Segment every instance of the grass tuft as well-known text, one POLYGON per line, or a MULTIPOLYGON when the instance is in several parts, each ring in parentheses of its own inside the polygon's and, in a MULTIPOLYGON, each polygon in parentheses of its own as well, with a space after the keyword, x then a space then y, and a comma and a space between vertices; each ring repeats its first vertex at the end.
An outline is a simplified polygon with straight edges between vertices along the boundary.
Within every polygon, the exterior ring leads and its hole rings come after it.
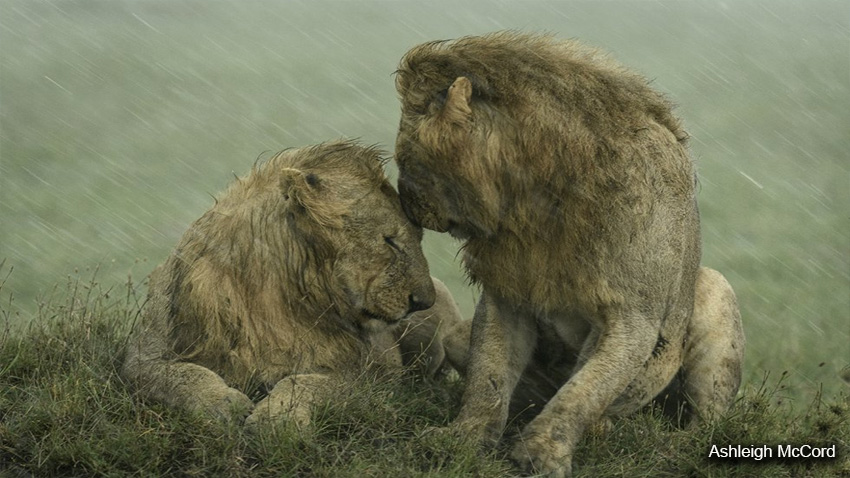
MULTIPOLYGON (((505 457, 505 446, 487 454, 478 451, 473 445, 449 434, 427 432, 430 428, 444 426, 457 414, 463 383, 450 377, 425 382, 401 371, 366 373, 341 388, 314 412, 312 429, 301 431, 285 423, 250 434, 237 425, 226 425, 138 400, 117 374, 127 334, 141 307, 137 285, 129 279, 119 293, 99 285, 95 268, 88 280, 73 278, 41 305, 26 330, 0 332, 0 476, 218 476, 251 477, 472 476, 505 477, 518 474, 505 457)), ((850 407, 846 394, 827 402, 818 393, 808 407, 794 407, 786 397, 785 374, 776 379, 766 376, 760 385, 746 388, 726 419, 692 429, 678 430, 658 409, 652 409, 615 421, 611 431, 589 434, 578 447, 573 463, 576 476, 694 477, 709 476, 850 476, 848 456, 850 407), (834 460, 807 460, 723 461, 707 458, 711 445, 789 444, 838 445, 839 457, 834 460)), ((0 319, 9 322, 11 299, 0 302, 0 319)))

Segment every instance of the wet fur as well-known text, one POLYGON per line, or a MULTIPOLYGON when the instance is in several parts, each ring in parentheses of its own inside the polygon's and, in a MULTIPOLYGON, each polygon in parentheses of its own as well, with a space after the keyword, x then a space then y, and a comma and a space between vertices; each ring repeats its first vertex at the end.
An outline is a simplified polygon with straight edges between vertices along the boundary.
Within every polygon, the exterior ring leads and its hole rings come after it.
POLYGON ((694 167, 688 155, 686 134, 668 102, 641 77, 622 68, 602 54, 576 42, 509 32, 415 46, 403 57, 395 81, 403 106, 395 157, 399 167, 399 190, 406 213, 417 224, 463 239, 463 260, 470 278, 484 289, 473 319, 467 381, 461 412, 451 428, 486 443, 494 443, 503 432, 513 397, 515 411, 535 402, 543 408, 525 428, 511 455, 524 469, 558 476, 569 475, 574 447, 588 428, 606 416, 629 413, 651 401, 678 373, 698 416, 707 418, 729 407, 739 387, 744 340, 734 294, 720 273, 700 267, 700 239, 694 167))
MULTIPOLYGON (((211 209, 191 225, 167 260, 150 274, 148 300, 127 347, 122 373, 146 398, 227 420, 247 416, 249 426, 270 420, 289 419, 302 426, 308 424, 312 403, 328 396, 328 388, 374 364, 395 366, 419 360, 425 373, 433 374, 447 360, 443 342, 447 330, 460 320, 460 315, 445 285, 431 278, 420 246, 421 232, 404 217, 396 193, 384 176, 382 153, 346 140, 278 153, 232 184, 211 209), (408 314, 414 297, 426 310, 417 311, 397 325, 389 324, 408 314)), ((458 352, 448 351, 448 358, 467 352, 465 346, 458 352)))

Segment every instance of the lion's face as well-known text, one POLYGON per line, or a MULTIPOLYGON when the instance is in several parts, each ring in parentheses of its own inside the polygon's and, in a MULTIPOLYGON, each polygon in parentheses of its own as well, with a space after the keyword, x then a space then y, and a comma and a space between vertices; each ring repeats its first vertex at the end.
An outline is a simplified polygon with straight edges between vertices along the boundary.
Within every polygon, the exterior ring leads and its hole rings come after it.
POLYGON ((484 111, 472 104, 470 83, 465 77, 453 81, 447 78, 437 82, 439 91, 425 89, 411 90, 399 86, 402 102, 402 117, 397 138, 395 159, 399 168, 399 192, 405 212, 414 223, 439 232, 449 232, 457 238, 488 237, 497 230, 501 205, 494 165, 500 153, 497 135, 489 134, 494 126, 484 111))
POLYGON ((445 232, 454 227, 460 214, 458 206, 461 202, 459 196, 463 192, 452 185, 455 181, 451 177, 443 176, 444 170, 436 170, 427 166, 435 161, 423 152, 418 158, 412 151, 416 146, 406 142, 407 149, 399 148, 396 154, 396 160, 400 170, 398 185, 400 196, 405 212, 411 220, 423 227, 440 232, 445 232))
POLYGON ((375 320, 388 323, 396 322, 413 312, 431 307, 435 299, 435 291, 421 246, 422 230, 410 222, 403 212, 398 195, 384 176, 378 151, 345 143, 332 144, 284 153, 291 167, 283 168, 281 183, 284 218, 291 230, 291 235, 305 243, 309 262, 316 262, 316 268, 322 271, 320 280, 342 314, 347 317, 351 316, 363 325, 375 320))
POLYGON ((383 322, 394 323, 413 312, 429 308, 435 301, 435 292, 426 260, 421 248, 422 230, 411 223, 402 210, 398 195, 386 182, 380 189, 370 191, 355 202, 349 215, 344 218, 342 234, 337 236, 338 255, 334 267, 334 275, 340 287, 346 294, 352 308, 363 323, 376 319, 383 322))

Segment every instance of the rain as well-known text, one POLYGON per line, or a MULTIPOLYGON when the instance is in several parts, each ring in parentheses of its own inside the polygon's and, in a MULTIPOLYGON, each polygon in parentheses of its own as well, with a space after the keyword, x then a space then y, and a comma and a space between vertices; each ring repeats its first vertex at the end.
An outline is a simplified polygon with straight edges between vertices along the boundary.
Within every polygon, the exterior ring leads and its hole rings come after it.
MULTIPOLYGON (((3 301, 12 295, 17 325, 24 325, 40 301, 69 276, 97 271, 100 283, 139 283, 165 257, 191 222, 211 206, 215 194, 271 152, 346 136, 382 146, 391 155, 400 114, 392 75, 404 51, 421 42, 509 29, 573 37, 608 51, 614 58, 647 77, 676 103, 691 137, 691 151, 699 170, 704 264, 724 273, 737 292, 748 338, 745 384, 757 382, 766 373, 789 372, 799 401, 822 388, 826 396, 849 390, 840 377, 850 366, 850 58, 850 7, 839 1, 561 1, 485 2, 343 1, 5 0, 0 5, 0 261, 5 259, 3 301)), ((466 317, 470 317, 479 291, 466 280, 457 256, 458 243, 446 236, 428 232, 424 245, 433 274, 447 282, 466 317)))

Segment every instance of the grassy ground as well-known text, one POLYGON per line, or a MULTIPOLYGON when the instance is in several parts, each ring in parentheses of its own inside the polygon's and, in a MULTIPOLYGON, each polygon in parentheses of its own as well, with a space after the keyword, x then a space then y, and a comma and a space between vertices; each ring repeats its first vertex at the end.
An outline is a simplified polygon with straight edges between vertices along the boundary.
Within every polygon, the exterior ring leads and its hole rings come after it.
MULTIPOLYGON (((103 453, 123 453, 122 442, 152 443, 139 460, 153 476, 169 468, 150 451, 162 446, 181 474, 204 474, 199 463, 226 455, 237 466, 274 469, 258 442, 153 408, 139 407, 115 377, 112 362, 136 303, 113 303, 99 295, 99 314, 72 306, 62 285, 99 264, 101 282, 119 289, 131 276, 137 283, 169 252, 189 223, 211 205, 210 195, 222 189, 234 173, 244 173, 262 153, 347 136, 392 148, 398 114, 391 74, 404 51, 422 41, 513 28, 575 36, 612 52, 616 58, 647 75, 680 105, 700 172, 704 263, 723 272, 737 290, 748 339, 743 407, 728 425, 730 437, 744 440, 745 419, 774 441, 808 436, 826 408, 813 406, 820 393, 827 403, 842 403, 849 386, 838 377, 850 373, 850 140, 850 64, 846 55, 848 10, 842 1, 812 0, 649 2, 451 2, 270 2, 131 0, 9 0, 0 2, 0 261, 14 271, 4 287, 3 324, 13 329, 0 344, 2 378, 0 420, 4 462, 59 475, 100 470, 79 454, 67 456, 52 448, 89 446, 67 436, 84 429, 103 453), (758 418, 754 408, 765 374, 772 390, 770 413, 758 418), (203 437, 226 433, 239 444, 229 448, 203 437), (183 461, 177 445, 190 449, 193 466, 183 461)), ((592 448, 584 461, 630 469, 629 457, 665 472, 672 469, 651 450, 666 450, 720 475, 735 469, 701 461, 709 431, 673 434, 647 416, 619 423, 626 437, 648 426, 644 439, 621 442, 623 448, 592 448)), ((455 258, 458 245, 444 235, 428 234, 424 245, 433 273, 448 284, 465 315, 470 317, 477 291, 467 286, 455 258)), ((413 421, 421 410, 390 400, 401 416, 413 421)), ((415 447, 419 421, 399 441, 415 447)), ((435 389, 412 401, 444 403, 435 389)), ((452 414, 428 413, 424 422, 440 423, 452 414)), ((419 462, 388 454, 398 464, 419 462)))
MULTIPOLYGON (((500 449, 484 455, 460 439, 426 432, 429 427, 444 425, 456 414, 462 384, 448 378, 432 382, 415 381, 404 374, 365 375, 314 412, 314 428, 303 432, 283 426, 249 434, 236 425, 223 425, 138 400, 117 375, 128 325, 138 316, 139 302, 134 283, 120 289, 106 290, 94 280, 75 279, 41 310, 23 335, 0 334, 0 476, 235 476, 256 477, 469 476, 508 477, 517 474, 500 449)), ((748 388, 725 420, 693 430, 677 430, 654 409, 617 421, 609 432, 586 437, 574 458, 578 476, 678 477, 683 476, 850 476, 850 404, 846 399, 826 401, 816 396, 800 413, 781 403, 785 392, 779 376, 748 388), (707 458, 711 445, 802 444, 838 447, 839 458, 829 460, 725 461, 707 458)), ((9 321, 10 307, 5 300, 0 307, 0 319, 9 321)))

